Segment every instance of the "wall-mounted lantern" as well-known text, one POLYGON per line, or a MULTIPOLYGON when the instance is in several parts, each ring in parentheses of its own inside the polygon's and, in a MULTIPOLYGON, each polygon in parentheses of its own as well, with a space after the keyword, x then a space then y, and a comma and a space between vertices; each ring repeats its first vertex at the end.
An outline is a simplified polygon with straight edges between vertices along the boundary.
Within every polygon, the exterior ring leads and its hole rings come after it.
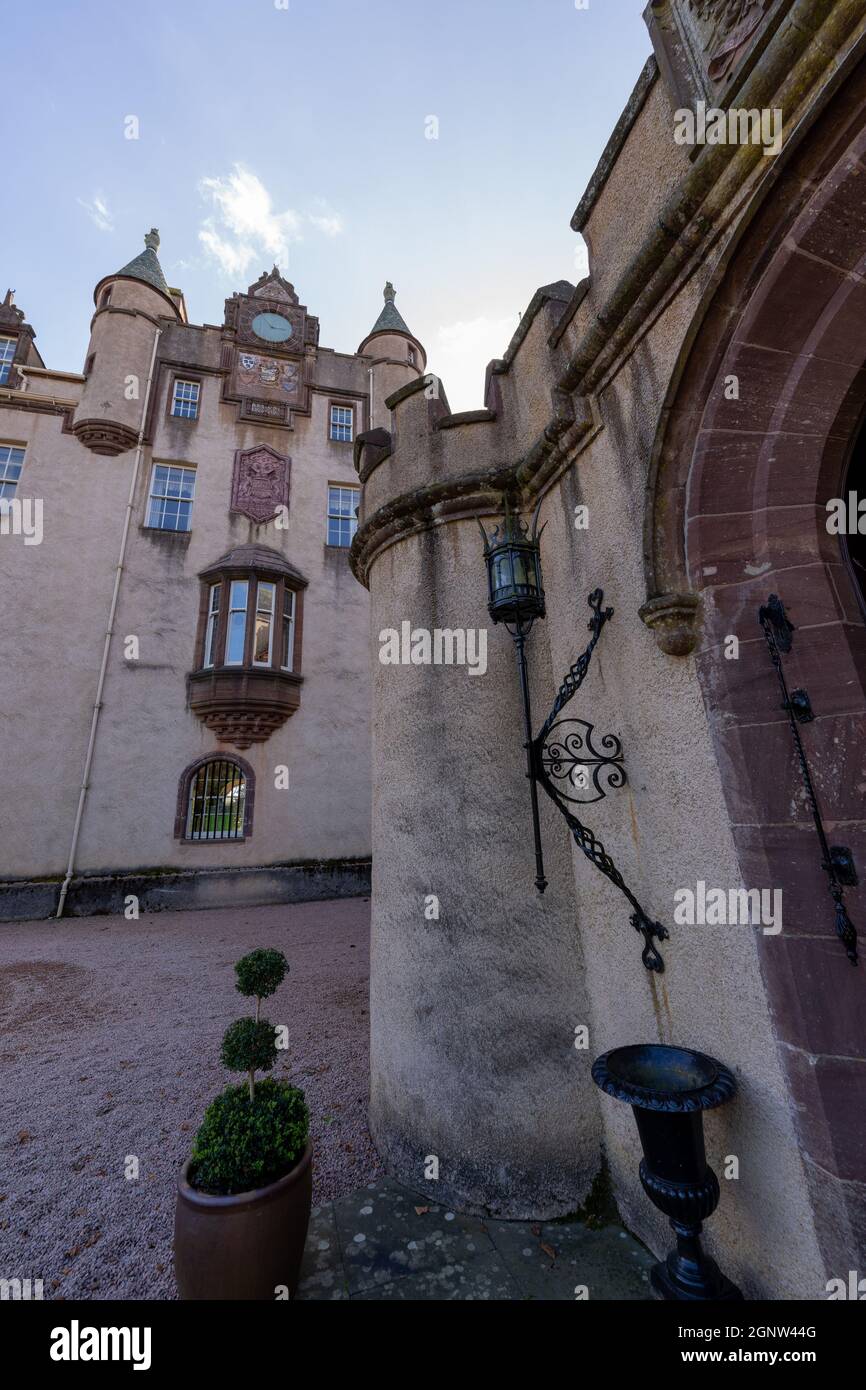
POLYGON ((485 559, 488 573, 489 611, 494 622, 513 625, 527 637, 536 618, 545 618, 545 601, 541 575, 540 538, 537 532, 537 515, 531 532, 520 516, 513 513, 507 498, 504 519, 489 538, 479 522, 485 541, 485 559))
POLYGON ((621 744, 613 735, 603 735, 596 746, 593 725, 583 720, 558 718, 582 684, 603 628, 613 615, 613 608, 602 609, 603 591, 597 588, 587 599, 592 613, 588 626, 592 639, 567 674, 548 717, 537 736, 533 737, 525 644, 535 621, 546 616, 538 525, 540 502, 530 526, 512 511, 510 499, 506 495, 503 520, 489 536, 479 520, 488 580, 488 609, 494 622, 504 624, 515 644, 522 697, 527 771, 530 787, 536 867, 535 884, 541 893, 546 888, 537 795, 539 784, 561 812, 580 850, 624 894, 633 909, 630 922, 643 938, 642 962, 648 970, 662 972, 665 964, 654 942, 667 939, 669 933, 660 923, 652 920, 626 885, 617 867, 593 833, 569 809, 568 804, 588 804, 603 798, 609 790, 624 786, 626 779, 621 744))

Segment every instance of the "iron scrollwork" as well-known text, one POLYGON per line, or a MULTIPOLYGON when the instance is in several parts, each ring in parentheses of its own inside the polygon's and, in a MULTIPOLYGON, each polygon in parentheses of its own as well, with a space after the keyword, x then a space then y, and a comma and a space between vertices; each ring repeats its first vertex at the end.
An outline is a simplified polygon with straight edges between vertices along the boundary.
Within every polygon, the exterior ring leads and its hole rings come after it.
POLYGON ((626 781, 621 742, 611 734, 601 735, 598 749, 593 742, 595 730, 593 725, 582 719, 559 720, 551 728, 548 738, 541 751, 542 763, 549 778, 560 785, 559 791, 564 800, 582 805, 591 804, 604 798, 609 790, 620 789, 626 781))
POLYGON ((599 741, 599 751, 593 743, 594 726, 582 720, 559 720, 559 715, 581 687, 588 671, 593 652, 605 625, 613 616, 613 608, 602 608, 603 592, 599 587, 587 599, 593 614, 587 627, 592 635, 586 648, 565 677, 549 715, 530 747, 531 776, 544 790, 562 814, 579 849, 624 895, 633 909, 630 922, 643 938, 642 962, 648 970, 661 973, 665 963, 654 942, 668 939, 669 933, 662 924, 651 919, 629 888, 601 841, 574 814, 567 803, 590 804, 606 796, 606 789, 622 787, 626 780, 621 744, 613 735, 603 735, 599 741), (565 782, 574 789, 573 772, 579 765, 589 769, 587 790, 597 793, 583 798, 565 794, 557 784, 565 782), (568 725, 575 726, 571 736, 558 732, 568 725))

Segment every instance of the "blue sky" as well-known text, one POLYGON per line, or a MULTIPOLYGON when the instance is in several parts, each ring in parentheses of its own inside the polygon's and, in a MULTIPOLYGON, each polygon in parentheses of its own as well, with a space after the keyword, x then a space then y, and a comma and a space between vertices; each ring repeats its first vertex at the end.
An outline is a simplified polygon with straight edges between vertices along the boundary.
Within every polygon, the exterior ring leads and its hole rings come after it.
POLYGON ((444 381, 452 409, 480 406, 486 361, 500 354, 537 286, 582 275, 581 245, 568 222, 650 51, 641 0, 591 0, 585 10, 570 0, 155 0, 136 4, 107 0, 47 0, 7 8, 4 17, 4 65, 15 96, 3 157, 6 196, 0 292, 12 285, 49 366, 82 369, 95 282, 139 252, 148 227, 161 230, 160 258, 169 282, 184 289, 192 322, 221 323, 223 300, 277 260, 321 325, 322 345, 353 352, 379 313, 385 279, 394 280, 398 306, 444 381), (126 139, 130 116, 138 121, 138 139, 126 139))

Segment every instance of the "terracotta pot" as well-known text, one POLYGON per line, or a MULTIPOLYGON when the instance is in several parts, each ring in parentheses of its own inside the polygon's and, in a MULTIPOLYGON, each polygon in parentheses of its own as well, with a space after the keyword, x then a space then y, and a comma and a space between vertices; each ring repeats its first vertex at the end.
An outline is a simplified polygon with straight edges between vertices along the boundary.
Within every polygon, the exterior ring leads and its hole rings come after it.
POLYGON ((190 1160, 184 1166, 178 1182, 174 1239, 175 1271, 180 1297, 186 1300, 276 1300, 278 1288, 287 1287, 292 1298, 296 1294, 309 1221, 312 1192, 312 1145, 309 1140, 299 1161, 290 1172, 270 1186, 224 1197, 198 1192, 188 1182, 190 1160))

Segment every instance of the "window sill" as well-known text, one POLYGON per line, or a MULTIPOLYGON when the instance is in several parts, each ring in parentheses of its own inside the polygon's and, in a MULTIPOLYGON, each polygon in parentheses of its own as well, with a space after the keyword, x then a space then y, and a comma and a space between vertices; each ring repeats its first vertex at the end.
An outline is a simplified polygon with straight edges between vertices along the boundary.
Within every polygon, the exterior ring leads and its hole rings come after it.
POLYGON ((191 530, 179 531, 165 528, 140 525, 139 530, 141 534, 154 541, 172 546, 185 546, 189 544, 191 537, 191 530))
POLYGON ((179 843, 184 845, 195 846, 218 846, 223 847, 235 845, 243 845, 250 837, 248 834, 240 837, 226 838, 214 838, 210 839, 200 838, 189 838, 185 836, 179 837, 179 843))

